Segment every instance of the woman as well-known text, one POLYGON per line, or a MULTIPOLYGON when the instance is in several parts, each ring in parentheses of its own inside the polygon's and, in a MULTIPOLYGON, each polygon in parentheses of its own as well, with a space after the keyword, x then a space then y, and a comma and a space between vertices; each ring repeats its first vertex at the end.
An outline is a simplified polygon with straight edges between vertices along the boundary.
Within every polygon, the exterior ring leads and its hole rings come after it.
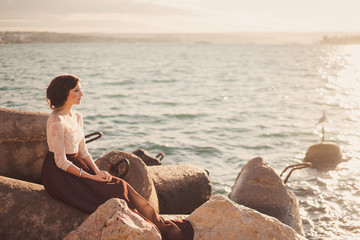
POLYGON ((73 206, 84 213, 90 214, 95 211, 98 207, 110 198, 119 198, 125 200, 131 210, 143 217, 146 220, 153 223, 161 233, 162 238, 167 240, 174 239, 193 239, 193 229, 189 221, 183 220, 164 221, 156 212, 150 204, 143 198, 126 182, 119 178, 111 176, 108 172, 99 170, 88 151, 85 144, 83 128, 83 122, 81 114, 71 109, 74 104, 80 104, 83 94, 81 88, 80 79, 71 75, 61 75, 53 79, 47 89, 47 99, 52 111, 47 123, 47 139, 49 148, 49 152, 44 161, 42 171, 42 178, 43 184, 48 194, 57 199, 73 206))

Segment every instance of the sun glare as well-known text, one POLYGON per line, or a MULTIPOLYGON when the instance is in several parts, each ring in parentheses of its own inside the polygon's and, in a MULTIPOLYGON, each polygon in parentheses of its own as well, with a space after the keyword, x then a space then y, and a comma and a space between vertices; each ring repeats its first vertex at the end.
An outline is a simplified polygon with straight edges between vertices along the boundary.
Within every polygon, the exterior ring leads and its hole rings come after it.
POLYGON ((358 147, 360 142, 360 138, 357 132, 360 128, 360 45, 332 45, 327 49, 322 59, 324 66, 318 70, 325 83, 325 87, 318 90, 324 98, 324 103, 328 111, 329 115, 328 131, 333 131, 333 136, 332 140, 337 141, 341 146, 343 153, 343 158, 347 160, 346 166, 358 169, 360 168, 360 155, 358 152, 358 147))
POLYGON ((336 90, 335 94, 328 95, 328 103, 337 103, 342 107, 346 109, 353 110, 360 110, 360 45, 350 45, 346 46, 340 46, 337 51, 331 52, 328 56, 327 69, 324 71, 322 68, 320 71, 324 79, 326 77, 328 81, 327 86, 330 89, 336 90))

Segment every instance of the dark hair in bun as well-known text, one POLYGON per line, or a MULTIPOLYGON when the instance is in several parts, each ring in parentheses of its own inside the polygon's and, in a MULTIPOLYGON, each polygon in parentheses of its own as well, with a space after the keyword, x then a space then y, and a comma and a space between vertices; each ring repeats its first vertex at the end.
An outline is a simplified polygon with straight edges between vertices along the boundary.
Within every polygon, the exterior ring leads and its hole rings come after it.
POLYGON ((77 77, 72 75, 61 75, 54 78, 49 85, 46 92, 46 97, 51 109, 55 109, 63 107, 67 99, 70 90, 76 87, 77 83, 81 80, 77 77))

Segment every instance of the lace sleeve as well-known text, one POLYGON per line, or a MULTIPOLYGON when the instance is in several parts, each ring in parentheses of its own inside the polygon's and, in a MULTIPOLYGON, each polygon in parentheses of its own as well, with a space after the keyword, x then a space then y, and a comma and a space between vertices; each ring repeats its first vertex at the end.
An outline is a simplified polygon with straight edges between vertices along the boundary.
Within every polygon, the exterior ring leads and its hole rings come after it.
POLYGON ((83 158, 85 158, 90 155, 86 146, 84 134, 83 125, 83 119, 81 114, 80 113, 76 113, 78 114, 78 119, 81 135, 82 133, 82 138, 79 145, 79 156, 83 158))
POLYGON ((73 164, 66 158, 64 135, 65 132, 63 124, 59 121, 49 123, 48 127, 47 136, 49 147, 54 153, 55 162, 58 167, 63 170, 66 171, 68 167, 73 164))

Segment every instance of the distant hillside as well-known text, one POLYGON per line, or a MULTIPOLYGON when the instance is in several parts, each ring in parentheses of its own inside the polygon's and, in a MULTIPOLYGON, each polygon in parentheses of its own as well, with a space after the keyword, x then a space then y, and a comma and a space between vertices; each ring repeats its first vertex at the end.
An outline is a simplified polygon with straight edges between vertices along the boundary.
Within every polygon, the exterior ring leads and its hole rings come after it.
POLYGON ((32 32, 10 31, 0 31, 0 44, 44 43, 73 43, 86 42, 90 43, 99 42, 176 42, 203 44, 208 43, 233 44, 314 44, 318 43, 323 44, 360 44, 360 34, 357 36, 351 36, 347 33, 309 33, 283 32, 273 33, 269 32, 229 33, 156 33, 108 34, 94 33, 90 34, 80 33, 67 33, 45 32, 32 32))
POLYGON ((203 44, 210 43, 233 44, 312 44, 318 42, 324 34, 318 33, 259 33, 255 32, 245 33, 146 33, 112 34, 105 34, 95 33, 91 34, 69 33, 43 32, 0 31, 0 44, 42 43, 50 43, 103 42, 181 42, 203 44))
POLYGON ((7 32, 0 32, 0 43, 5 44, 9 44, 32 43, 55 43, 78 42, 94 42, 111 41, 115 40, 110 37, 105 37, 92 35, 82 34, 61 33, 49 32, 11 32, 5 31, 7 32))

